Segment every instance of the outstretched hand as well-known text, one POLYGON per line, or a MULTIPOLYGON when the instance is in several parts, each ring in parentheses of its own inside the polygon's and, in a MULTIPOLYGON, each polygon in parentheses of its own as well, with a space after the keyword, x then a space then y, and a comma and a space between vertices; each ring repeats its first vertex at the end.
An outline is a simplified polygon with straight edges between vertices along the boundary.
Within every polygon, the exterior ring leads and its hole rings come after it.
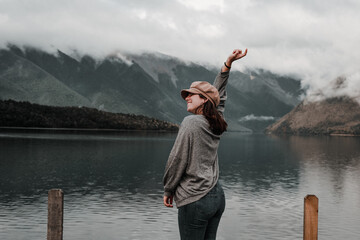
POLYGON ((230 60, 232 62, 244 57, 245 55, 246 57, 247 52, 247 48, 246 48, 244 53, 241 51, 243 50, 237 49, 236 48, 228 58, 228 60, 230 60))
POLYGON ((222 68, 222 72, 224 72, 229 71, 233 62, 242 58, 246 56, 248 49, 245 49, 244 53, 243 51, 239 49, 235 49, 229 56, 226 61, 223 67, 222 68))

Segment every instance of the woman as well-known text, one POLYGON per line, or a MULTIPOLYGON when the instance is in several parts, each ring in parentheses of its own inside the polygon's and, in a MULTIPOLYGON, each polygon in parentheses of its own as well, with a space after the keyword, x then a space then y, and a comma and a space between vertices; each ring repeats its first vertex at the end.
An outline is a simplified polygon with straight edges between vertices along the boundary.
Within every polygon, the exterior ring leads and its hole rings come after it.
POLYGON ((195 115, 186 116, 181 124, 179 131, 167 163, 163 180, 164 186, 164 196, 163 200, 166 207, 173 207, 173 200, 175 200, 178 211, 178 219, 180 235, 181 239, 216 239, 216 232, 223 212, 225 207, 225 199, 223 191, 218 181, 219 175, 218 158, 217 151, 221 134, 226 131, 227 125, 223 117, 226 95, 225 87, 228 79, 231 66, 233 62, 243 57, 247 54, 247 48, 244 53, 240 50, 236 49, 229 56, 221 69, 221 73, 218 74, 213 85, 207 82, 193 82, 189 89, 185 89, 181 91, 181 96, 187 101, 187 111, 195 115))

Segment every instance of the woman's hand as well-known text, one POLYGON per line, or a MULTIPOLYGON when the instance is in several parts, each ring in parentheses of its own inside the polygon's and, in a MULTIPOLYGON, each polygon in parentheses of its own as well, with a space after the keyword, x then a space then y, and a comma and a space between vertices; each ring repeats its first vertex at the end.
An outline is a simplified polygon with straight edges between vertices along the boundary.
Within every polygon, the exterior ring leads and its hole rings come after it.
POLYGON ((242 58, 245 56, 246 56, 247 52, 247 50, 246 48, 244 53, 241 52, 243 51, 239 49, 235 49, 231 55, 229 56, 227 61, 230 61, 232 64, 232 62, 242 58))
POLYGON ((245 49, 245 52, 241 52, 243 51, 239 49, 235 49, 229 56, 226 61, 223 67, 222 68, 222 72, 229 71, 231 67, 232 63, 233 62, 242 58, 246 56, 248 49, 245 49))
POLYGON ((172 202, 173 204, 173 196, 165 196, 163 197, 164 205, 167 207, 171 207, 171 208, 173 207, 172 202))

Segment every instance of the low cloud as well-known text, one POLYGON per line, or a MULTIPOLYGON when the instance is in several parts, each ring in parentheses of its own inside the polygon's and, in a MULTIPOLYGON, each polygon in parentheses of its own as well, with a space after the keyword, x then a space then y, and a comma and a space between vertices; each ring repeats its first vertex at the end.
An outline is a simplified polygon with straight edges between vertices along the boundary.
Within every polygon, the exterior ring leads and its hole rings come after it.
POLYGON ((0 0, 0 47, 4 47, 9 43, 20 45, 29 45, 53 52, 58 49, 68 53, 75 50, 79 53, 102 57, 117 51, 135 53, 146 51, 151 52, 159 52, 186 60, 220 66, 234 48, 249 48, 248 56, 234 65, 234 69, 243 70, 247 68, 261 68, 285 75, 291 74, 303 79, 302 84, 313 95, 322 90, 324 95, 345 94, 357 96, 360 86, 359 66, 360 60, 359 49, 360 29, 357 25, 360 21, 360 1, 345 0, 340 3, 335 0, 310 1, 248 0, 207 1, 203 0, 165 0, 143 1, 108 0, 102 1, 70 0, 59 1, 51 0, 34 0, 30 1, 14 0, 0 0), (331 81, 335 81, 340 76, 347 78, 347 83, 341 91, 326 89, 331 81))
POLYGON ((269 116, 256 116, 252 114, 245 116, 241 118, 238 120, 239 122, 256 121, 271 121, 276 119, 275 117, 269 116))
POLYGON ((327 98, 347 96, 359 102, 360 104, 360 80, 359 82, 360 76, 360 71, 350 75, 344 76, 340 76, 333 80, 329 81, 323 80, 323 82, 318 82, 316 86, 311 85, 307 92, 307 101, 319 101, 323 100, 327 98))

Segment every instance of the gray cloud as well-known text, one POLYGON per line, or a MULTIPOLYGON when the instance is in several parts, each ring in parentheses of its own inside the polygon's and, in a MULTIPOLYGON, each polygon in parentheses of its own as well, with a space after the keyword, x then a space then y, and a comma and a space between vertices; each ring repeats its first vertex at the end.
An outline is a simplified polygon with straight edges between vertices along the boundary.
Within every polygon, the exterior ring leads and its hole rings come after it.
POLYGON ((150 1, 134 0, 130 1, 120 0, 104 0, 100 1, 72 0, 57 1, 53 0, 0 0, 0 46, 4 47, 9 42, 21 45, 33 45, 52 52, 58 49, 68 52, 74 49, 81 53, 88 53, 100 57, 117 51, 128 52, 155 51, 192 61, 220 65, 234 48, 248 48, 249 52, 247 58, 233 66, 236 68, 259 67, 283 74, 295 74, 303 79, 303 85, 309 87, 309 94, 317 92, 338 76, 346 76, 349 87, 342 90, 352 96, 359 94, 360 81, 359 72, 360 54, 359 56, 360 29, 357 25, 360 21, 360 5, 358 1, 345 0, 340 2, 336 0, 321 1, 249 0, 156 0, 150 1))

